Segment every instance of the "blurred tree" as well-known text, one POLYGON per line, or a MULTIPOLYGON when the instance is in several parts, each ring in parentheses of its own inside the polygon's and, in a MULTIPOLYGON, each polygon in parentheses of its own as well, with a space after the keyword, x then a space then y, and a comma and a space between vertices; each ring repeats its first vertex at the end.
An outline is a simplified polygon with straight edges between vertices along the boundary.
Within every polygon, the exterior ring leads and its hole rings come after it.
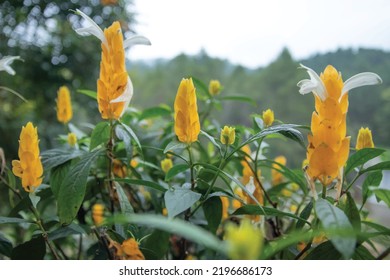
MULTIPOLYGON (((0 110, 0 145, 5 149, 7 158, 13 157, 16 153, 17 141, 15 136, 27 119, 34 121, 45 133, 41 133, 41 149, 53 143, 52 135, 56 135, 63 130, 56 120, 55 103, 56 93, 59 87, 63 85, 69 86, 74 95, 77 89, 89 89, 96 90, 96 81, 98 76, 101 51, 100 42, 94 37, 82 38, 75 33, 72 27, 77 27, 81 25, 82 18, 74 14, 74 10, 79 9, 91 17, 101 28, 108 27, 114 20, 120 20, 125 37, 133 32, 132 27, 135 22, 133 14, 129 11, 132 7, 132 0, 117 1, 81 0, 64 1, 60 0, 26 0, 10 1, 6 0, 0 2, 0 56, 11 55, 20 56, 25 62, 16 62, 12 65, 16 72, 16 76, 11 76, 3 71, 0 76, 0 85, 6 86, 15 90, 24 96, 30 102, 26 104, 4 92, 0 92, 1 104, 6 110, 0 110)), ((86 114, 91 122, 91 115, 98 115, 96 103, 86 97, 78 95, 77 100, 81 106, 75 108, 77 120, 86 120, 86 114)))

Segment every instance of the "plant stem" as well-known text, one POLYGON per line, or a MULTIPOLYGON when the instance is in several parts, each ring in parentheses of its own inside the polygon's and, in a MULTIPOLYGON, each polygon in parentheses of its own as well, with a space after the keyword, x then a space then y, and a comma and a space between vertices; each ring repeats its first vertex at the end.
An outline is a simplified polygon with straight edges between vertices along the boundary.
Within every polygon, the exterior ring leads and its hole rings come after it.
POLYGON ((110 128, 110 136, 109 140, 107 144, 107 154, 108 162, 107 175, 108 185, 110 200, 110 209, 111 213, 114 213, 115 197, 115 189, 113 181, 114 178, 112 170, 113 163, 114 157, 113 153, 114 129, 113 121, 110 118, 110 124, 109 122, 110 128))
POLYGON ((322 188, 322 198, 325 199, 326 197, 327 189, 326 185, 323 185, 322 188))

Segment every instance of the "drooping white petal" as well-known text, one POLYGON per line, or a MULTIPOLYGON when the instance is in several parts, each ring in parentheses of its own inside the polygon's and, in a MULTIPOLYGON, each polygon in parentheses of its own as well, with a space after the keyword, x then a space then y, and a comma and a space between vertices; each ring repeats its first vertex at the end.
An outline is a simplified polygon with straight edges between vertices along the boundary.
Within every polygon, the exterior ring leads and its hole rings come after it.
POLYGON ((303 95, 312 92, 317 96, 323 101, 327 98, 327 93, 325 87, 322 82, 322 81, 315 71, 301 64, 300 65, 301 67, 305 69, 308 73, 310 77, 310 79, 311 80, 307 79, 302 80, 297 83, 297 86, 300 87, 299 92, 303 95))
POLYGON ((121 117, 127 108, 132 98, 133 94, 133 86, 131 81, 129 77, 128 78, 126 87, 124 90, 122 94, 115 99, 110 101, 110 103, 114 103, 125 102, 123 111, 122 112, 120 116, 121 117))
POLYGON ((11 65, 13 61, 18 59, 21 60, 20 57, 21 56, 6 56, 1 59, 0 60, 0 71, 5 71, 11 75, 15 75, 15 71, 10 67, 10 63, 11 65))
POLYGON ((344 84, 342 91, 341 97, 340 98, 346 93, 352 89, 363 86, 368 85, 372 85, 381 84, 382 80, 379 75, 376 74, 371 72, 364 72, 353 76, 347 80, 344 84))
POLYGON ((78 9, 76 9, 77 14, 78 14, 91 25, 86 27, 75 29, 76 33, 77 33, 82 36, 87 36, 92 35, 96 37, 103 43, 106 45, 107 45, 107 41, 104 35, 104 33, 102 29, 88 16, 84 13, 78 9))
POLYGON ((149 39, 143 36, 139 35, 134 35, 136 36, 132 36, 126 39, 123 44, 125 49, 134 45, 151 45, 151 43, 149 39))

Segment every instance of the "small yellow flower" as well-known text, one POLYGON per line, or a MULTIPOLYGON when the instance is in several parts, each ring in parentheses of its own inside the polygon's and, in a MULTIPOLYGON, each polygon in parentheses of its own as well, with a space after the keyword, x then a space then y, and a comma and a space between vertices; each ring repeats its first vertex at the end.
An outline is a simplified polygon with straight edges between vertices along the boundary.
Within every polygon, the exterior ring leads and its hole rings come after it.
POLYGON ((235 128, 233 127, 224 126, 223 130, 221 131, 220 140, 222 143, 223 144, 231 145, 234 143, 235 139, 235 128))
POLYGON ((171 159, 169 158, 165 158, 165 159, 161 161, 161 167, 164 173, 166 173, 173 167, 173 163, 171 159))
POLYGON ((116 259, 123 260, 144 260, 145 258, 141 251, 139 250, 139 246, 137 241, 133 238, 128 238, 130 239, 124 240, 120 246, 116 241, 110 240, 109 248, 114 248, 115 252, 115 255, 116 259))
POLYGON ((290 206, 290 210, 293 214, 294 213, 296 212, 298 208, 297 205, 293 204, 291 205, 290 206))
POLYGON ((359 150, 365 148, 374 148, 374 144, 373 142, 371 130, 368 127, 366 128, 361 127, 358 133, 357 141, 356 146, 356 150, 359 150))
POLYGON ((225 235, 225 239, 228 244, 228 255, 230 259, 243 260, 254 260, 259 258, 262 249, 263 239, 263 235, 260 229, 254 227, 249 220, 244 219, 239 226, 234 224, 230 223, 226 226, 225 235))
POLYGON ((67 140, 69 145, 73 147, 74 146, 76 145, 77 141, 77 137, 75 133, 68 133, 68 137, 67 140))
POLYGON ((167 208, 164 207, 162 210, 162 214, 163 216, 167 216, 168 214, 167 208))
POLYGON ((198 113, 197 108, 197 104, 195 88, 193 82, 191 78, 187 79, 182 79, 182 80, 178 89, 174 104, 174 119, 175 123, 174 126, 175 132, 178 137, 179 141, 188 144, 197 141, 200 130, 200 125, 198 113))
POLYGON ((64 123, 64 124, 68 123, 71 119, 73 115, 70 93, 69 89, 65 86, 61 86, 63 87, 60 87, 57 93, 57 117, 58 121, 64 123))
POLYGON ((284 166, 286 165, 287 159, 283 156, 279 156, 274 159, 274 160, 276 163, 273 163, 272 166, 273 169, 271 170, 272 184, 274 186, 279 184, 282 183, 283 179, 283 175, 282 174, 279 170, 281 170, 281 168, 277 163, 278 163, 284 166))
POLYGON ((138 161, 136 159, 132 159, 130 162, 130 166, 134 168, 136 168, 138 165, 138 161))
POLYGON ((265 110, 267 111, 263 111, 262 116, 265 127, 268 127, 272 125, 274 121, 274 112, 270 109, 265 110))
POLYGON ((26 126, 23 126, 20 135, 18 155, 19 155, 19 160, 12 160, 12 170, 15 176, 22 178, 22 185, 26 192, 32 192, 42 183, 43 167, 41 162, 39 146, 39 142, 37 128, 38 127, 34 127, 32 123, 28 122, 26 126))
POLYGON ((217 95, 221 92, 222 88, 222 87, 219 81, 217 80, 211 80, 209 84, 209 93, 213 96, 217 95))
POLYGON ((92 217, 93 221, 96 226, 100 226, 102 223, 104 219, 104 212, 105 206, 102 204, 97 203, 92 206, 92 217))

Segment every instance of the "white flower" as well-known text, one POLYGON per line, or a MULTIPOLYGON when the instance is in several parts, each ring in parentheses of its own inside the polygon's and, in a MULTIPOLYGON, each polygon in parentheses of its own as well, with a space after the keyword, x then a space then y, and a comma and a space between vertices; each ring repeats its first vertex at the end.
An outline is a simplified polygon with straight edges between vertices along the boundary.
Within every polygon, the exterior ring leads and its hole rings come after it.
MULTIPOLYGON (((306 70, 311 78, 309 79, 305 79, 298 82, 296 86, 300 87, 299 91, 302 95, 312 92, 317 96, 323 101, 327 98, 328 94, 324 85, 322 81, 315 71, 301 64, 299 65, 306 70)), ((355 88, 367 85, 373 85, 382 83, 382 80, 379 75, 371 72, 365 72, 354 75, 346 81, 344 83, 341 94, 340 99, 349 91, 355 88)))
POLYGON ((1 59, 0 60, 0 71, 5 71, 11 75, 15 75, 15 72, 10 66, 14 60, 20 60, 22 59, 18 56, 6 56, 1 59))

